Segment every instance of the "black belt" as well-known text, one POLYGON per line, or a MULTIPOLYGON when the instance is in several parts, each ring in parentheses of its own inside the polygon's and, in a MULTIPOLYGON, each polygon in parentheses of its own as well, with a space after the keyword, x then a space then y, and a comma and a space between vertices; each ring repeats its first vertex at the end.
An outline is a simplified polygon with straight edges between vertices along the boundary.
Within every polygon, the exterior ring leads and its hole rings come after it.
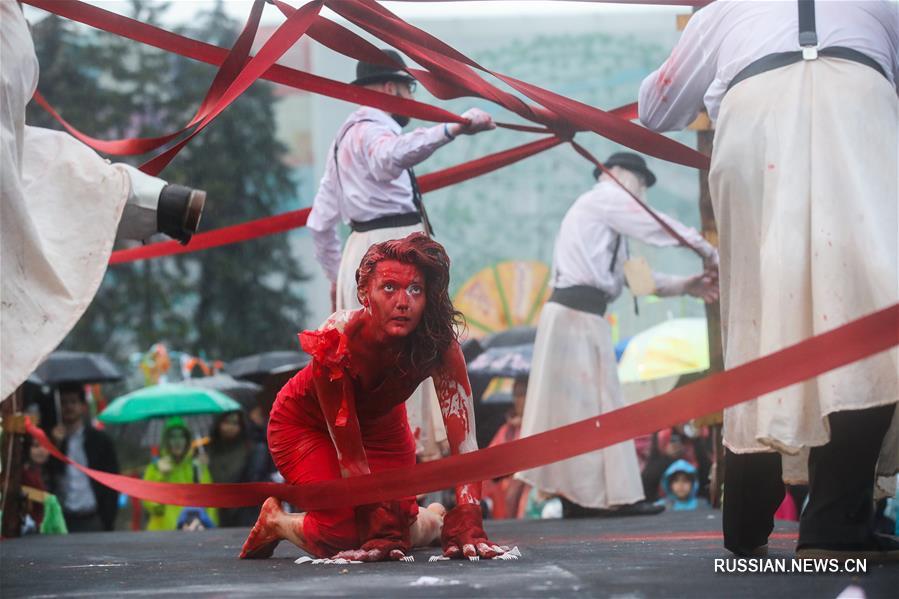
POLYGON ((404 213, 389 215, 366 221, 351 221, 350 224, 351 229, 356 232, 366 232, 374 230, 409 226, 421 223, 421 215, 417 212, 404 213))
MULTIPOLYGON (((793 64, 803 59, 802 50, 769 54, 756 60, 743 69, 731 80, 726 91, 730 90, 736 84, 750 77, 772 70, 793 64)), ((887 78, 887 76, 882 66, 875 60, 861 52, 847 47, 834 46, 826 48, 817 51, 818 56, 845 59, 871 67, 887 78)))
POLYGON ((606 293, 601 290, 591 286, 580 285, 562 288, 554 288, 548 300, 546 301, 557 303, 571 309, 593 314, 600 316, 604 316, 610 298, 606 293))

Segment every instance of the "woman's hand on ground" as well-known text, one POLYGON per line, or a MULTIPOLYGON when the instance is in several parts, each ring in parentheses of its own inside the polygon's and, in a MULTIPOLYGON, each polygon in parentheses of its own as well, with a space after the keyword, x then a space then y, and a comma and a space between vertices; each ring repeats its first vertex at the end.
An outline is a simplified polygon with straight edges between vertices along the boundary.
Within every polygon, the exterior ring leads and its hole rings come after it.
POLYGON ((397 542, 384 539, 377 539, 366 542, 360 549, 342 551, 335 555, 333 559, 344 559, 352 561, 372 562, 383 561, 398 561, 403 559, 406 555, 406 550, 401 542, 397 542))
POLYGON ((494 544, 487 537, 482 524, 482 517, 480 505, 474 504, 462 504, 457 506, 448 512, 444 520, 442 535, 442 544, 445 557, 457 559, 470 558, 483 558, 488 559, 496 557, 509 551, 508 547, 494 544))

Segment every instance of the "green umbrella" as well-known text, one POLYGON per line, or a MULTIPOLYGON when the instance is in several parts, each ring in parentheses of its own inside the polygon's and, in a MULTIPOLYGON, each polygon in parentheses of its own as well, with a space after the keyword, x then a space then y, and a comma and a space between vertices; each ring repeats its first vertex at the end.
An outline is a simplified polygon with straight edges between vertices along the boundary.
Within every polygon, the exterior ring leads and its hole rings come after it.
POLYGON ((99 420, 108 424, 120 424, 161 417, 179 415, 222 413, 241 410, 240 404, 220 392, 214 390, 175 384, 162 384, 143 388, 115 399, 99 416, 99 420))

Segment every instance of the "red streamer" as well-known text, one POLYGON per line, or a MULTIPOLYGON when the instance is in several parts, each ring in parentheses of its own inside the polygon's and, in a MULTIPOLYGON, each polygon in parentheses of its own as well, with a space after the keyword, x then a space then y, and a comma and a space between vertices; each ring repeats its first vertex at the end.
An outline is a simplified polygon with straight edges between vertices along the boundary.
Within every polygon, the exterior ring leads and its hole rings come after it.
MULTIPOLYGON (((292 229, 305 226, 310 209, 306 208, 274 216, 255 220, 194 235, 187 246, 174 241, 151 244, 131 249, 114 251, 109 264, 118 264, 166 256, 188 253, 245 241, 264 236, 285 232, 292 229)), ((558 138, 553 137, 520 146, 423 176, 418 179, 422 192, 428 192, 478 176, 518 161, 561 143, 558 138)))
POLYGON ((391 500, 503 476, 594 451, 753 399, 899 345, 899 303, 837 328, 730 370, 712 375, 682 388, 605 414, 512 442, 449 458, 362 476, 297 486, 271 483, 220 484, 176 484, 144 481, 90 469, 72 462, 52 445, 41 430, 27 421, 27 431, 55 457, 71 464, 98 482, 128 495, 162 503, 187 506, 234 507, 261 504, 269 495, 287 501, 302 511, 339 508, 391 500))

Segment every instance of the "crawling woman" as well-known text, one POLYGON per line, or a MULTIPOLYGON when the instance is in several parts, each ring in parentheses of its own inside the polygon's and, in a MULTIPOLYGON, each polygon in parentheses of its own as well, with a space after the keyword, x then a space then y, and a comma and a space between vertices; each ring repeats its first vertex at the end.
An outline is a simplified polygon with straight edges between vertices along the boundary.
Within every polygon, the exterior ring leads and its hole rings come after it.
MULTIPOLYGON (((449 260, 442 246, 420 233, 370 246, 356 273, 357 291, 362 309, 335 313, 320 330, 300 333, 301 347, 314 359, 284 386, 273 405, 268 431, 268 445, 278 468, 288 483, 301 484, 361 475, 415 464, 415 443, 407 421, 404 402, 425 378, 433 377, 452 455, 476 451, 471 390, 456 333, 461 314, 454 310, 448 295, 449 260)), ((457 505, 447 513, 439 503, 421 509, 412 497, 352 508, 285 513, 276 498, 267 499, 241 553, 242 558, 270 557, 279 541, 286 539, 314 556, 370 561, 403 559, 413 548, 441 543, 445 556, 493 558, 508 549, 491 544, 482 527, 479 483, 463 485, 456 490, 457 505)))

